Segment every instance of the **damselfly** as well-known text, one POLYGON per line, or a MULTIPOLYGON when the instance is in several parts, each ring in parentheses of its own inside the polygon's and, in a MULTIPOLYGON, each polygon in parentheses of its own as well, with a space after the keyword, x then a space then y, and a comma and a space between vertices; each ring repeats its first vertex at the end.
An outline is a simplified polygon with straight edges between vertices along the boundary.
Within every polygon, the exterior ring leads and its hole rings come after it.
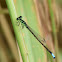
POLYGON ((35 34, 31 28, 31 27, 28 26, 25 21, 21 19, 23 17, 21 16, 16 19, 20 22, 19 23, 23 24, 23 26, 25 26, 32 34, 34 36, 45 48, 53 57, 54 59, 55 57, 54 55, 43 43, 45 40, 44 38, 40 40, 36 34, 35 34), (43 42, 41 42, 42 40, 43 42))

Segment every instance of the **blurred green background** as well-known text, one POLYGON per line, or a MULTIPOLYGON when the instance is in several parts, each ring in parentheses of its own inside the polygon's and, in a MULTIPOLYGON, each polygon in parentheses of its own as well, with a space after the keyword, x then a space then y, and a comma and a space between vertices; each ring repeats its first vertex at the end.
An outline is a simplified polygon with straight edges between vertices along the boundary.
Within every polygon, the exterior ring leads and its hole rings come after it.
POLYGON ((0 62, 61 62, 62 60, 62 0, 0 0, 0 62), (17 22, 16 18, 20 16, 22 16, 22 19, 27 22, 27 24, 39 34, 43 37, 45 38, 47 47, 55 54, 56 58, 54 60, 52 57, 38 41, 37 43, 37 41, 28 30, 24 27, 24 29, 21 28, 21 26, 17 26, 17 25, 16 21, 17 22))

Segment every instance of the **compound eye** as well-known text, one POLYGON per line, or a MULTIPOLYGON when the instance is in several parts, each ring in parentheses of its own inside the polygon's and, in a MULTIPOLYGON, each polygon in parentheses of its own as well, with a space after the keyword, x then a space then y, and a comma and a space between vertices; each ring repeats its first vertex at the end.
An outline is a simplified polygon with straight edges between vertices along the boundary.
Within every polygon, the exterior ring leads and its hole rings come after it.
POLYGON ((19 20, 18 17, 17 20, 19 20))
POLYGON ((22 18, 22 16, 18 17, 21 18, 22 18))

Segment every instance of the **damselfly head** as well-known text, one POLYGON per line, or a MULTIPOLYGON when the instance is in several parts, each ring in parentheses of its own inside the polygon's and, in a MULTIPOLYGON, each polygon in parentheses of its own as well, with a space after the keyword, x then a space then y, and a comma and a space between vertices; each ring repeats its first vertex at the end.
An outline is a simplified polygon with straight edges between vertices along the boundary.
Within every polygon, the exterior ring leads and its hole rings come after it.
POLYGON ((20 16, 16 19, 18 20, 21 20, 22 16, 20 16))

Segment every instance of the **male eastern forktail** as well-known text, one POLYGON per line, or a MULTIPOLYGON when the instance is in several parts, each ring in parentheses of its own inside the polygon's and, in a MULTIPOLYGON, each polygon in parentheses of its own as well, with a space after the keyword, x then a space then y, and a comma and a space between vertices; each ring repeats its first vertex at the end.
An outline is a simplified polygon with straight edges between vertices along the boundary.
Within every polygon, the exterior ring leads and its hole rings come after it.
POLYGON ((23 16, 19 16, 17 19, 22 25, 23 23, 23 27, 24 25, 31 33, 38 41, 42 44, 45 48, 53 57, 54 58, 55 58, 54 54, 40 41, 45 41, 42 39, 40 40, 32 30, 31 27, 28 26, 25 21, 21 19, 22 17, 23 16))

